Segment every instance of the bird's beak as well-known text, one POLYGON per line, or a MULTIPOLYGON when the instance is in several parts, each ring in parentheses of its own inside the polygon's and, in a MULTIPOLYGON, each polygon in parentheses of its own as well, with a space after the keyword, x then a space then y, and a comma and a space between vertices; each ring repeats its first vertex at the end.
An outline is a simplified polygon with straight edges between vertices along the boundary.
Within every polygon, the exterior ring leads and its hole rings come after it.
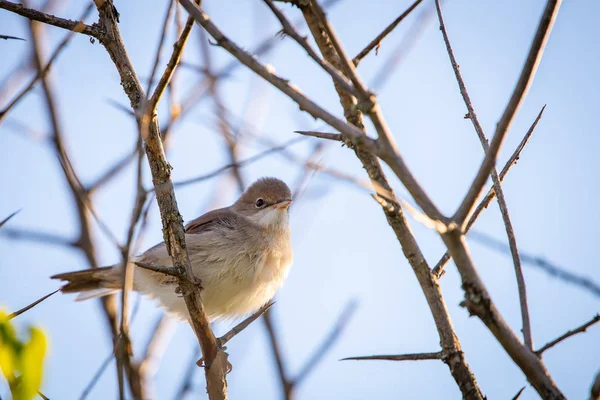
POLYGON ((285 199, 287 200, 283 200, 274 204, 273 207, 284 210, 289 208, 293 201, 290 199, 285 199))

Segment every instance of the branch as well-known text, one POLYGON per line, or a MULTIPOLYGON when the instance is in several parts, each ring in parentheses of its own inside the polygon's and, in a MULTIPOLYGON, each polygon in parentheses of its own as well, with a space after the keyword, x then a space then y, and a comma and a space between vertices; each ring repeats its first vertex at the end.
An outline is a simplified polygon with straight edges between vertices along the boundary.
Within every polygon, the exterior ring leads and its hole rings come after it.
POLYGON ((600 400, 600 371, 596 376, 594 381, 590 390, 590 400, 600 400))
POLYGON ((496 127, 495 133, 489 148, 476 176, 464 199, 452 219, 461 227, 474 206, 482 191, 488 176, 494 166, 497 155, 514 117, 532 82, 561 4, 563 0, 548 0, 546 7, 540 21, 519 79, 507 106, 501 118, 496 127))
POLYGON ((412 5, 397 18, 388 26, 375 38, 362 50, 351 60, 356 67, 364 57, 375 48, 379 49, 382 40, 390 33, 395 29, 397 25, 401 22, 423 1, 421 0, 416 0, 412 5))
POLYGON ((352 299, 345 306, 337 320, 334 324, 329 334, 325 337, 320 346, 317 347, 292 381, 292 385, 298 385, 307 378, 309 374, 315 370, 318 365, 331 349, 341 334, 344 330, 357 309, 358 303, 352 299))
POLYGON ((283 397, 286 400, 290 400, 294 397, 292 396, 293 384, 288 376, 283 359, 282 354, 275 330, 274 324, 273 324, 271 312, 265 312, 263 319, 267 332, 271 349, 272 349, 274 359, 276 364, 280 382, 282 387, 283 397))
MULTIPOLYGON (((187 21, 178 40, 174 45, 174 49, 166 68, 149 101, 147 108, 148 115, 155 113, 159 102, 171 79, 180 60, 187 41, 191 32, 194 21, 192 17, 188 17, 187 21)), ((195 0, 197 5, 202 0, 195 0)))
MULTIPOLYGON (((402 181, 420 207, 435 219, 446 220, 420 186, 400 156, 391 145, 392 140, 386 125, 380 117, 375 117, 374 123, 385 143, 382 147, 378 141, 367 138, 361 130, 352 125, 348 124, 334 116, 319 106, 303 94, 286 80, 274 74, 251 55, 231 41, 216 27, 205 13, 194 5, 190 0, 180 0, 181 4, 210 35, 216 40, 217 44, 225 49, 250 69, 280 90, 298 104, 300 108, 316 118, 321 119, 344 134, 353 145, 359 147, 363 146, 367 149, 373 151, 387 163, 402 181)), ((379 116, 379 111, 377 107, 372 107, 372 114, 379 116)))
MULTIPOLYGON (((69 42, 76 32, 79 32, 85 26, 83 21, 90 13, 93 9, 93 4, 90 4, 85 10, 77 23, 76 27, 67 34, 51 55, 44 68, 42 68, 30 82, 4 109, 0 111, 0 123, 11 109, 31 91, 36 83, 39 81, 42 76, 46 76, 54 62, 69 42)), ((1 6, 1 0, 0 1, 0 8, 1 6)))
MULTIPOLYGON (((600 297, 600 285, 587 277, 575 274, 567 269, 556 265, 547 260, 542 257, 524 252, 521 252, 521 258, 524 263, 538 268, 555 278, 584 289, 595 296, 600 297)), ((476 241, 494 250, 504 253, 510 254, 510 248, 502 242, 490 236, 474 230, 469 237, 469 239, 476 241)))
POLYGON ((299 34, 291 23, 279 9, 274 5, 272 0, 263 0, 275 15, 280 22, 283 28, 282 32, 291 37, 304 49, 305 49, 309 56, 329 74, 336 83, 342 87, 349 93, 358 97, 358 92, 352 85, 345 76, 344 76, 328 62, 320 57, 310 45, 306 37, 304 37, 299 34))
POLYGON ((600 321, 600 315, 598 314, 591 319, 591 320, 576 328, 568 331, 564 334, 535 351, 536 355, 541 358, 542 353, 552 347, 574 335, 581 333, 586 332, 587 328, 596 323, 600 321))
POLYGON ((60 289, 58 289, 42 297, 30 304, 8 315, 8 320, 10 320, 18 316, 34 307, 56 293, 60 291, 60 289))
POLYGON ((443 350, 438 352, 430 353, 416 353, 412 354, 390 355, 380 355, 366 356, 350 357, 341 359, 340 361, 351 360, 377 360, 400 361, 408 361, 431 360, 442 360, 445 356, 443 350))
MULTIPOLYGON (((522 320, 522 332, 526 346, 533 350, 533 342, 525 283, 515 235, 504 194, 496 168, 493 166, 491 170, 491 175, 499 206, 505 227, 513 260, 518 289, 522 320)), ((451 46, 444 22, 440 4, 440 0, 436 0, 436 7, 441 30, 448 54, 463 98, 468 111, 467 115, 473 124, 485 153, 489 151, 488 140, 478 119, 460 71, 451 46)))
MULTIPOLYGON (((390 226, 393 230, 412 269, 418 281, 431 312, 436 326, 442 347, 446 350, 449 355, 445 361, 464 398, 469 399, 484 399, 476 380, 467 363, 459 341, 454 329, 438 282, 431 273, 428 265, 414 237, 392 189, 378 160, 372 153, 361 147, 354 147, 354 152, 364 167, 376 192, 380 197, 385 198, 392 207, 382 206, 382 210, 390 226)), ((300 6, 310 30, 324 58, 337 68, 341 69, 339 57, 319 19, 312 13, 312 8, 300 6)), ((347 121, 355 126, 361 131, 361 135, 365 136, 365 129, 362 114, 355 106, 355 100, 346 93, 336 88, 347 121)))
POLYGON ((275 303, 271 301, 262 307, 257 311, 253 314, 238 324, 225 334, 219 338, 217 340, 219 347, 224 347, 230 340, 249 326, 253 322, 268 311, 275 303))
POLYGON ((89 26, 77 21, 70 20, 58 17, 38 11, 37 10, 24 7, 23 5, 4 0, 0 0, 0 9, 4 9, 20 15, 32 20, 37 21, 72 31, 77 33, 81 33, 101 40, 102 36, 102 31, 95 26, 89 26))
MULTIPOLYGON (((202 304, 197 282, 192 272, 189 258, 186 250, 183 223, 178 208, 171 179, 171 170, 165 155, 157 115, 153 113, 148 120, 148 132, 144 137, 146 152, 152 175, 153 185, 161 188, 155 192, 162 219, 163 233, 166 247, 172 259, 173 266, 185 274, 185 278, 179 278, 179 288, 184 298, 190 317, 192 327, 202 348, 204 361, 208 395, 210 399, 227 399, 226 371, 228 367, 227 355, 218 349, 216 339, 211 329, 202 304)), ((123 88, 129 99, 133 110, 139 110, 146 96, 124 47, 116 21, 112 4, 110 1, 95 0, 100 15, 99 25, 106 33, 102 41, 120 75, 123 88)))
POLYGON ((315 131, 293 131, 296 133, 303 135, 308 136, 325 139, 335 141, 343 141, 342 135, 338 133, 319 132, 315 131))
POLYGON ((21 211, 20 208, 19 210, 15 211, 8 216, 0 222, 0 228, 1 228, 12 218, 21 211))
POLYGON ((6 35, 1 35, 0 33, 0 39, 7 40, 15 40, 26 41, 25 39, 18 37, 6 35))
POLYGON ((162 30, 159 36, 159 40, 154 61, 148 81, 146 92, 149 93, 151 89, 154 82, 155 75, 161 58, 161 54, 164 41, 167 36, 167 31, 173 10, 175 8, 177 8, 177 2, 174 0, 169 0, 167 7, 167 9, 162 27, 162 30))
MULTIPOLYGON (((544 105, 522 140, 506 163, 499 176, 500 181, 503 181, 511 167, 516 164, 520 157, 522 151, 528 142, 544 112, 546 106, 544 105)), ((465 234, 468 233, 480 215, 483 210, 487 208, 490 202, 495 198, 496 194, 493 186, 485 196, 471 215, 465 229, 465 234)), ((447 250, 438 262, 433 270, 434 275, 439 278, 444 274, 444 267, 451 258, 447 250)))
MULTIPOLYGON (((39 74, 49 118, 53 133, 52 140, 56 154, 66 179, 73 199, 76 205, 79 217, 80 232, 78 244, 88 260, 90 267, 97 268, 94 245, 92 240, 89 217, 89 212, 92 207, 88 207, 85 203, 91 203, 86 193, 82 190, 80 181, 71 164, 64 143, 62 130, 52 89, 42 71, 42 55, 38 39, 40 25, 32 21, 29 25, 32 41, 34 61, 39 74)), ((114 341, 118 336, 116 321, 116 306, 113 296, 102 300, 105 315, 109 324, 114 341)), ((131 390, 136 398, 144 398, 143 388, 135 384, 136 380, 135 369, 129 368, 132 373, 128 376, 131 390)), ((132 366, 128 362, 128 367, 132 366)))

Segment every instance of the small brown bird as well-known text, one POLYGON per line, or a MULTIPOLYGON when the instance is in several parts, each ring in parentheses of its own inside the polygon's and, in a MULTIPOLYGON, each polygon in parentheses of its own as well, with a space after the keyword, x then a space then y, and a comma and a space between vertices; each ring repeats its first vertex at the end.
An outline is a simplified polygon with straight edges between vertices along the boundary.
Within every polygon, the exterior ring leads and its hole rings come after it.
MULTIPOLYGON (((288 208, 292 202, 290 188, 281 180, 273 178, 262 178, 252 184, 232 206, 211 211, 192 221, 185 226, 187 250, 195 277, 201 279, 203 288, 201 295, 207 316, 212 321, 222 318, 238 318, 255 311, 272 299, 287 277, 292 261, 288 208)), ((65 293, 79 292, 78 300, 104 296, 122 289, 122 264, 108 267, 60 274, 51 277, 69 282, 60 289, 65 293)), ((135 266, 133 289, 157 299, 169 312, 187 320, 188 315, 184 300, 176 291, 176 278, 135 266)), ((164 243, 159 243, 131 261, 155 265, 173 266, 164 243)))

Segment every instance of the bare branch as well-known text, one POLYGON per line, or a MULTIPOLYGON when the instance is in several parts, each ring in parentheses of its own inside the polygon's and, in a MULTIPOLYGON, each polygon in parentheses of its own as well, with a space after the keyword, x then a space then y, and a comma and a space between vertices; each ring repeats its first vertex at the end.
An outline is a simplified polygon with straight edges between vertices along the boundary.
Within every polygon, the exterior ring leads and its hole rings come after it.
POLYGON ((236 167, 240 167, 248 165, 274 153, 276 153, 290 146, 305 140, 303 137, 297 137, 278 145, 274 146, 253 156, 235 163, 228 164, 213 171, 199 176, 174 183, 174 187, 180 187, 199 182, 215 177, 228 170, 236 167))
POLYGON ((101 377, 104 372, 114 357, 112 352, 103 362, 98 369, 88 384, 87 384, 79 398, 79 400, 85 400, 101 377))
POLYGON ((34 307, 38 304, 42 302, 56 293, 60 291, 60 289, 58 289, 44 296, 30 304, 8 315, 8 320, 10 320, 29 310, 34 307))
MULTIPOLYGON (((511 167, 517 163, 522 151, 528 142, 544 112, 546 105, 541 110, 531 126, 509 159, 506 163, 499 176, 500 181, 503 181, 511 167)), ((493 187, 491 187, 485 196, 471 215, 465 229, 465 234, 470 231, 470 230, 483 210, 487 208, 490 202, 495 198, 496 194, 493 187)), ((444 267, 451 258, 447 250, 438 262, 433 270, 434 275, 439 278, 443 275, 444 267)), ((522 254, 523 262, 524 258, 522 254)))
POLYGON ((26 94, 30 92, 42 76, 46 76, 50 70, 51 67, 62 51, 70 41, 76 32, 79 32, 84 26, 83 21, 90 13, 93 9, 93 4, 90 4, 85 10, 77 23, 78 25, 72 31, 67 34, 51 55, 44 68, 36 74, 36 75, 29 83, 4 109, 0 111, 0 123, 3 120, 10 110, 24 98, 26 94))
POLYGON ((152 271, 179 278, 182 276, 181 272, 178 268, 151 264, 143 263, 139 261, 135 261, 134 264, 139 267, 152 271))
POLYGON ((600 321, 600 314, 598 314, 592 318, 592 319, 580 326, 572 330, 567 331, 567 332, 554 340, 548 343, 539 349, 535 351, 536 355, 541 357, 542 353, 554 346, 574 335, 580 333, 586 332, 587 328, 596 323, 600 321))
MULTIPOLYGON (((570 271, 566 268, 559 266, 547 260, 543 257, 524 252, 521 252, 521 258, 523 263, 540 269, 555 278, 565 282, 565 283, 577 286, 600 298, 600 285, 591 279, 584 276, 578 275, 570 271)), ((478 231, 473 231, 469 236, 470 239, 484 245, 493 250, 504 253, 510 254, 510 248, 502 242, 490 236, 478 231)))
POLYGON ((596 376, 594 381, 590 390, 590 400, 600 400, 600 371, 596 376))
MULTIPOLYGON (((147 108, 148 116, 154 113, 162 96, 168 85, 180 60, 187 41, 194 23, 194 19, 189 16, 187 21, 178 40, 174 45, 174 49, 166 68, 149 101, 147 108)), ((202 0, 195 0, 197 5, 202 0)))
POLYGON ((148 81, 146 92, 150 93, 158 67, 159 62, 160 62, 163 45, 166 37, 169 24, 174 9, 177 8, 177 2, 174 0, 169 0, 167 5, 167 9, 162 27, 162 30, 159 36, 159 42, 156 49, 156 53, 154 61, 150 75, 148 81))
MULTIPOLYGON (((161 214, 166 248, 171 256, 174 267, 183 272, 185 277, 178 280, 190 317, 191 325, 197 337, 203 352, 208 395, 211 400, 227 398, 226 372, 228 367, 227 355, 218 349, 215 337, 207 318, 202 304, 197 282, 192 272, 189 257, 186 250, 185 237, 182 220, 178 208, 171 179, 171 171, 164 152, 157 115, 153 114, 149 117, 147 133, 144 137, 146 152, 152 175, 153 184, 161 189, 155 192, 161 214)), ((102 43, 110 55, 120 75, 123 88, 129 99, 133 110, 139 110, 146 96, 125 49, 118 28, 112 2, 95 0, 100 15, 99 25, 106 33, 102 43)))
POLYGON ((522 387, 512 399, 513 400, 518 400, 523 392, 526 388, 525 386, 523 387, 522 387))
POLYGON ((304 49, 305 49, 309 56, 329 74, 335 82, 343 88, 349 93, 358 96, 357 90, 352 85, 345 76, 344 76, 328 62, 320 57, 310 45, 306 37, 304 37, 299 34, 291 23, 279 9, 274 5, 272 0, 263 0, 275 15, 280 22, 283 28, 283 33, 291 37, 304 49))
POLYGON ((320 132, 314 131, 294 131, 294 132, 302 135, 320 138, 335 141, 343 141, 342 136, 341 134, 337 133, 320 132))
POLYGON ((0 39, 7 40, 13 40, 26 41, 25 39, 18 37, 6 35, 0 35, 0 39))
POLYGON ((395 29, 397 25, 401 22, 423 1, 421 0, 416 0, 412 5, 397 18, 388 26, 374 39, 362 50, 351 60, 356 67, 364 57, 375 48, 379 49, 382 40, 390 33, 395 29))
MULTIPOLYGON (((492 165, 491 175, 499 206, 505 227, 513 260, 518 289, 522 320, 522 329, 525 345, 533 350, 533 342, 526 290, 525 280, 524 278, 515 235, 504 194, 496 168, 492 165)), ((478 119, 460 71, 451 46, 444 22, 440 4, 440 0, 436 0, 436 6, 440 27, 447 50, 461 93, 468 111, 467 115, 472 122, 485 153, 489 152, 489 147, 488 140, 478 119)))
POLYGON ((0 222, 0 228, 5 225, 8 221, 21 211, 20 209, 16 211, 15 211, 8 216, 0 222))
POLYGON ((337 320, 329 333, 318 347, 313 352, 300 371, 294 378, 292 382, 293 385, 299 385, 313 372, 335 343, 344 330, 357 309, 358 303, 354 300, 350 300, 345 306, 337 320))
POLYGON ((228 332, 217 339, 219 347, 224 347, 230 340, 249 326, 253 322, 269 310, 275 303, 273 302, 269 302, 253 314, 235 326, 228 332))
MULTIPOLYGON (((442 346, 449 355, 445 361, 465 399, 484 399, 476 380, 467 363, 451 321, 439 284, 431 273, 428 265, 412 233, 393 190, 389 184, 378 160, 371 152, 359 147, 354 147, 354 152, 363 165, 378 196, 385 199, 387 204, 382 204, 382 210, 390 226, 393 230, 411 267, 417 278, 433 317, 442 346)), ((312 13, 312 8, 300 6, 312 34, 324 58, 337 68, 341 69, 339 57, 319 19, 312 13)), ((346 93, 336 87, 347 121, 360 129, 362 136, 365 132, 362 114, 355 106, 355 100, 346 93)))
POLYGON ((69 247, 79 247, 79 242, 50 233, 41 232, 12 228, 4 228, 0 233, 10 239, 15 240, 24 240, 42 243, 52 245, 59 245, 69 247))
POLYGON ((293 385, 287 373, 279 343, 275 330, 271 315, 272 311, 264 313, 263 319, 268 336, 270 345, 277 368, 280 383, 282 387, 283 397, 286 400, 291 400, 292 398, 293 385))
POLYGON ((181 0, 180 2, 199 24, 203 26, 219 45, 225 49, 250 69, 287 95, 299 105, 301 109, 307 112, 314 117, 321 119, 344 134, 354 146, 364 146, 368 149, 373 151, 392 168, 419 205, 431 217, 445 222, 444 217, 420 186, 392 144, 391 135, 380 115, 378 108, 372 105, 370 114, 375 115, 374 123, 380 136, 379 140, 384 140, 385 145, 381 146, 375 141, 366 137, 360 129, 339 119, 319 106, 303 94, 286 80, 277 76, 253 57, 227 38, 212 22, 204 12, 198 8, 189 0, 181 0))
POLYGON ((79 21, 70 20, 58 17, 38 11, 33 9, 27 8, 21 4, 19 4, 4 0, 0 0, 0 9, 4 9, 25 17, 31 20, 40 22, 87 35, 102 40, 102 32, 96 27, 83 24, 79 21))
POLYGON ((431 360, 442 360, 445 356, 443 351, 438 351, 440 352, 428 353, 402 354, 400 355, 380 355, 366 356, 350 357, 341 359, 340 361, 351 360, 377 360, 400 361, 408 361, 431 360))
POLYGON ((547 4, 540 21, 519 79, 507 106, 496 128, 491 144, 467 194, 452 219, 457 225, 462 226, 473 208, 483 189, 488 176, 495 164, 497 155, 514 117, 532 82, 560 7, 562 0, 548 0, 547 4))

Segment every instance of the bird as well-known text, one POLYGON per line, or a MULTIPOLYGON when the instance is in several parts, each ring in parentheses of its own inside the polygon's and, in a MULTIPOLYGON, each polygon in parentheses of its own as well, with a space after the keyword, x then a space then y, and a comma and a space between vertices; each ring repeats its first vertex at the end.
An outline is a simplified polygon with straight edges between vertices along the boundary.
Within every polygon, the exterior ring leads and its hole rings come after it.
MULTIPOLYGON (((277 178, 266 177, 256 180, 231 206, 210 211, 188 223, 185 227, 185 239, 191 267, 194 277, 201 280, 201 298, 209 321, 237 319, 256 311, 272 299, 287 278, 293 259, 289 218, 289 208, 292 203, 291 191, 285 183, 277 178)), ((137 266, 136 263, 166 266, 172 266, 172 261, 163 242, 152 247, 129 261, 134 269, 133 290, 156 299, 170 314, 181 319, 188 319, 189 315, 183 298, 177 290, 177 278, 137 266)), ((99 297, 121 291, 123 263, 106 267, 58 274, 50 277, 67 282, 59 289, 64 293, 79 293, 76 301, 99 297)))

